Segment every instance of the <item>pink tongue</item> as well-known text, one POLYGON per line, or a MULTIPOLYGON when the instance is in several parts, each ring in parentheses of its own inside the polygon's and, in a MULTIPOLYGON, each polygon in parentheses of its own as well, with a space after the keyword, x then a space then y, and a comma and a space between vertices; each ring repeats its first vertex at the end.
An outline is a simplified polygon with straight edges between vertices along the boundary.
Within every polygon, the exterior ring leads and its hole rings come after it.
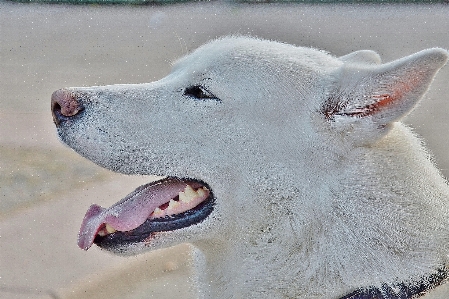
POLYGON ((145 222, 150 215, 156 208, 174 198, 186 187, 186 183, 175 179, 169 179, 141 186, 114 205, 107 209, 101 207, 97 205, 92 205, 86 213, 81 226, 78 238, 78 245, 81 249, 88 250, 93 243, 96 235, 104 223, 108 224, 115 229, 119 231, 128 231, 136 228, 145 222))

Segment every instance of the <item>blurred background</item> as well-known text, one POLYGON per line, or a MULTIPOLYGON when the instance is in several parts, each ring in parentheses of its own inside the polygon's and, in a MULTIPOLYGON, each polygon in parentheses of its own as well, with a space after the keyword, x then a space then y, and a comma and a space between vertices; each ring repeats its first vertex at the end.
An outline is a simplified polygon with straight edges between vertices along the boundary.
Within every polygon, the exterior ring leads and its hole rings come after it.
MULTIPOLYGON (((249 35, 328 51, 337 56, 361 49, 376 50, 385 62, 431 47, 449 48, 449 6, 443 1, 417 1, 413 4, 360 1, 347 2, 313 1, 309 3, 262 3, 226 2, 118 1, 122 2, 146 2, 145 5, 99 5, 115 1, 85 0, 83 5, 73 5, 74 1, 46 1, 71 4, 49 4, 44 1, 0 1, 0 298, 195 298, 194 291, 185 278, 190 274, 189 245, 184 245, 135 257, 124 258, 113 256, 94 247, 86 253, 76 246, 78 230, 85 212, 92 203, 109 206, 151 178, 125 176, 109 172, 80 157, 58 141, 50 112, 50 97, 53 91, 62 87, 151 82, 163 77, 169 72, 172 62, 211 39, 230 34, 249 35)), ((440 71, 425 98, 417 109, 404 120, 425 140, 435 157, 435 162, 445 176, 449 175, 448 135, 449 65, 440 71)), ((449 298, 447 288, 432 298, 449 298)))

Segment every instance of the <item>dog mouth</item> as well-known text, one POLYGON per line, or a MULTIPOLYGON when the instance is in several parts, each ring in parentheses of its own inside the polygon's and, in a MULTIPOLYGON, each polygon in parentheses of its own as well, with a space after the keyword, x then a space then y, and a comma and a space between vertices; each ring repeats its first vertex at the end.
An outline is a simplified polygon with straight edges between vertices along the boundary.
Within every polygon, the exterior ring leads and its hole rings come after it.
POLYGON ((142 185, 117 203, 106 209, 95 204, 90 207, 84 217, 78 237, 78 245, 81 249, 88 250, 94 243, 103 249, 115 248, 142 242, 150 242, 158 232, 172 231, 198 224, 208 217, 214 208, 215 199, 211 189, 206 183, 195 179, 183 179, 175 177, 168 177, 161 180, 142 185))

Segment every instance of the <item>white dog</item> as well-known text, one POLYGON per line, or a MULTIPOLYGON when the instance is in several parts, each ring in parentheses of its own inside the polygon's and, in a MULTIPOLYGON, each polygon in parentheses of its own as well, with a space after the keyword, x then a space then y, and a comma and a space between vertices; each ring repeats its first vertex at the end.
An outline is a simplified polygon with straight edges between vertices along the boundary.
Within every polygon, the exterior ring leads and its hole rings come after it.
POLYGON ((382 65, 378 55, 371 51, 360 51, 338 58, 318 50, 244 37, 228 37, 208 43, 176 63, 171 74, 159 81, 147 84, 61 89, 52 95, 52 109, 60 138, 78 153, 104 167, 121 173, 167 175, 165 179, 142 186, 107 210, 95 204, 90 207, 82 224, 78 245, 87 250, 93 243, 115 253, 129 255, 186 242, 194 244, 197 276, 192 282, 197 284, 199 298, 414 298, 445 282, 449 275, 449 188, 420 141, 407 127, 397 121, 411 110, 424 94, 436 73, 448 60, 448 52, 441 49, 429 49, 382 65))

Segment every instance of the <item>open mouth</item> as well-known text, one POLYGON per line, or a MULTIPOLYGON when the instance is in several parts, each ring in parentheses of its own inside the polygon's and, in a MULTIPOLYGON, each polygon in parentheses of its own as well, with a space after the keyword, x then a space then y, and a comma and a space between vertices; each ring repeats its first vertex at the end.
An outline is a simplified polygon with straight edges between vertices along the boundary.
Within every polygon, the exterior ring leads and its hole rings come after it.
POLYGON ((106 209, 94 204, 87 211, 82 223, 78 238, 78 246, 85 250, 89 249, 93 243, 105 249, 142 242, 149 242, 158 232, 171 231, 198 224, 209 216, 213 209, 215 200, 212 191, 206 183, 193 179, 184 179, 173 177, 169 177, 139 187, 117 203, 106 209))

